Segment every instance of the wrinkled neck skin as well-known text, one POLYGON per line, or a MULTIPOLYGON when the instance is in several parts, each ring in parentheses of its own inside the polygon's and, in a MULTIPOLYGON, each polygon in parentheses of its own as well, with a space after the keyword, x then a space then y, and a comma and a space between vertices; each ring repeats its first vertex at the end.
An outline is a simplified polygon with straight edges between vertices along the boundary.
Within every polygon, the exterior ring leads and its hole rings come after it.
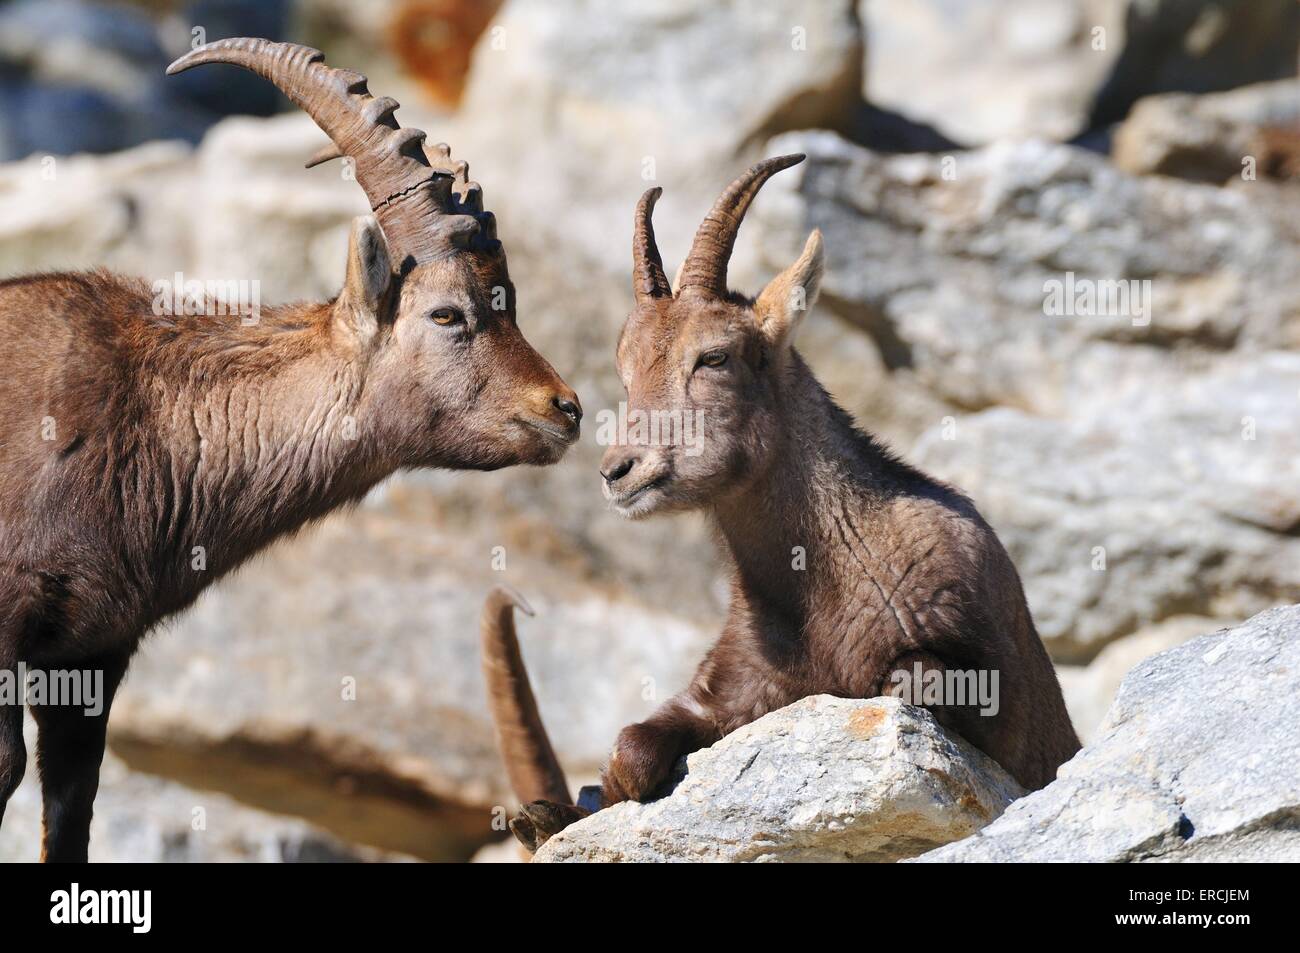
POLYGON ((870 508, 873 497, 886 495, 888 482, 847 415, 837 407, 796 352, 789 353, 778 411, 780 435, 767 452, 768 466, 723 500, 716 502, 709 515, 734 567, 729 618, 750 624, 775 621, 775 630, 800 633, 815 610, 836 596, 836 515, 870 508))
POLYGON ((197 333, 188 332, 165 343, 155 364, 145 369, 163 441, 162 452, 172 479, 165 496, 169 510, 158 514, 171 542, 187 553, 195 546, 221 547, 208 553, 209 567, 223 572, 269 542, 336 507, 357 500, 398 465, 379 451, 384 442, 374 425, 376 415, 364 380, 373 342, 360 341, 336 328, 331 304, 297 304, 263 310, 257 328, 214 324, 197 333))

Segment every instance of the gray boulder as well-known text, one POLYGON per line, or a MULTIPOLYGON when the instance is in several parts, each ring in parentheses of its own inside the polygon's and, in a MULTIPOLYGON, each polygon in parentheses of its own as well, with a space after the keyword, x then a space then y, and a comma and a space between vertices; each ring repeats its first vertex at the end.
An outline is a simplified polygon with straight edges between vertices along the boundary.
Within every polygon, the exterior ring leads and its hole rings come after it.
POLYGON ((1041 635, 1058 661, 1085 662, 1107 642, 1171 616, 1190 613, 1236 621, 1273 604, 1300 601, 1300 438, 1293 425, 1300 384, 1300 354, 1277 352, 1155 387, 1139 380, 1113 384, 1109 394, 1081 405, 1067 420, 1044 419, 1009 409, 990 410, 930 431, 920 439, 912 456, 926 468, 970 492, 1016 561, 1041 635))
POLYGON ((1057 781, 1013 804, 1000 818, 972 838, 924 854, 922 862, 1088 861, 1105 862, 1186 861, 1241 862, 1300 860, 1300 690, 1300 605, 1266 611, 1235 628, 1199 638, 1144 661, 1129 674, 1096 739, 1060 770, 1057 781))
POLYGON ((809 229, 820 226, 826 237, 827 270, 821 297, 828 308, 874 337, 890 368, 905 371, 933 393, 968 411, 1001 404, 1055 417, 1108 393, 1116 381, 1174 381, 1232 351, 1253 353, 1293 347, 1300 338, 1300 243, 1296 243, 1300 196, 1279 194, 1265 182, 1240 182, 1231 190, 1117 171, 1105 158, 1077 148, 1034 141, 994 146, 955 156, 882 156, 825 131, 783 134, 768 145, 768 153, 806 152, 808 161, 772 179, 749 218, 769 270, 782 267, 796 256, 809 229), (1091 303, 1079 292, 1087 286, 1100 296, 1091 303))
POLYGON ((1094 125, 1102 126, 1122 119, 1132 104, 1145 95, 1176 91, 1206 93, 1263 81, 1294 77, 1300 48, 1300 7, 1288 0, 1125 0, 1122 49, 1104 86, 1098 91, 1091 118, 1094 125))
POLYGON ((42 270, 109 267, 155 280, 191 266, 191 207, 187 207, 187 196, 193 194, 193 150, 181 143, 157 142, 102 157, 74 156, 40 156, 0 166, 0 191, 5 195, 6 213, 0 220, 0 278, 42 270))
POLYGON ((891 698, 852 700, 823 695, 806 698, 739 729, 712 746, 687 757, 685 778, 665 797, 649 803, 622 802, 574 824, 544 844, 533 862, 652 862, 675 861, 776 862, 883 862, 913 856, 933 846, 966 836, 996 818, 1023 791, 997 764, 974 748, 940 728, 929 713, 891 698))
POLYGON ((933 125, 959 142, 977 146, 1002 138, 1038 137, 1062 140, 1075 136, 1087 126, 1093 98, 1106 79, 1122 46, 1123 0, 984 0, 978 3, 954 3, 943 0, 859 0, 867 46, 864 91, 871 102, 933 125), (1093 30, 1103 29, 1103 49, 1095 49, 1093 30))
POLYGON ((1124 678, 1138 663, 1151 656, 1222 626, 1221 621, 1199 616, 1180 615, 1170 617, 1110 643, 1087 666, 1057 665, 1057 674, 1072 723, 1081 741, 1086 744, 1093 740, 1118 692, 1124 678))
MULTIPOLYGON (((104 761, 91 829, 89 859, 92 863, 339 862, 401 861, 408 857, 345 842, 316 827, 294 818, 269 814, 242 805, 218 793, 189 789, 182 785, 128 769, 121 760, 110 754, 104 761)), ((39 859, 41 847, 41 798, 34 763, 8 805, 0 835, 0 863, 31 863, 39 859)), ((29 732, 29 750, 34 750, 35 732, 29 732)))
POLYGON ((971 145, 1029 137, 1062 141, 1098 132, 1124 117, 1132 103, 1144 96, 1173 91, 1200 93, 1295 75, 1300 28, 1300 10, 1288 0, 982 0, 976 4, 949 0, 859 0, 867 47, 864 89, 871 102, 932 125, 955 140, 971 145))
POLYGON ((1207 95, 1169 94, 1142 99, 1114 134, 1112 159, 1119 168, 1138 174, 1153 173, 1215 183, 1251 177, 1290 177, 1299 174, 1296 169, 1296 130, 1300 123, 1300 80, 1291 79, 1270 83, 1260 83, 1227 92, 1207 95))

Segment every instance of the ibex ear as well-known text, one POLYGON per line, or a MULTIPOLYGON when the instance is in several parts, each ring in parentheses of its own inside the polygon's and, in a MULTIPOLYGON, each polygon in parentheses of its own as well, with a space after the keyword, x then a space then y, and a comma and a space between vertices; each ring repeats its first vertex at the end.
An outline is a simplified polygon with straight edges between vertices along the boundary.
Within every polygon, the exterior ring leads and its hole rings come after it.
POLYGON ((821 230, 814 230, 810 235, 798 260, 769 283, 760 294, 755 304, 755 313, 761 329, 770 342, 777 345, 788 342, 801 319, 815 305, 824 268, 821 230))
POLYGON ((384 296, 392 279, 391 264, 386 241, 375 216, 363 216, 354 219, 349 237, 348 260, 345 283, 338 302, 338 314, 341 321, 355 332, 367 337, 378 329, 379 313, 384 296))

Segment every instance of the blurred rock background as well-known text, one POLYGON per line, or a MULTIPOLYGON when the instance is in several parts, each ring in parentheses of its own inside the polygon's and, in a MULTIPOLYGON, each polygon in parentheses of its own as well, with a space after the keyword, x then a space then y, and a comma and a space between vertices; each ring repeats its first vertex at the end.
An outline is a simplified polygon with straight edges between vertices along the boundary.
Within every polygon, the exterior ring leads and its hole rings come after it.
MULTIPOLYGON (((740 235, 731 282, 750 293, 794 257, 811 227, 826 234, 829 265, 821 302, 798 346, 841 404, 910 459, 969 491, 1013 553, 1081 735, 1093 731, 1124 673, 1149 654, 1300 596, 1300 5, 1291 0, 774 0, 769 3, 583 0, 299 0, 292 2, 8 0, 0 11, 0 277, 41 269, 103 266, 144 276, 259 280, 264 303, 334 295, 342 281, 347 222, 367 206, 336 165, 302 169, 324 136, 266 84, 237 68, 210 67, 167 80, 162 68, 194 42, 250 33, 312 44, 405 104, 398 117, 469 160, 507 244, 524 331, 581 394, 590 421, 623 396, 612 371, 613 344, 628 306, 632 206, 647 186, 666 188, 655 219, 665 260, 675 270, 702 215, 731 176, 762 155, 803 150, 809 161, 768 184, 740 235), (1045 287, 1070 273, 1077 279, 1150 281, 1149 319, 1046 314, 1045 287)), ((723 570, 699 518, 624 523, 603 508, 594 425, 560 467, 487 474, 416 473, 393 478, 355 512, 335 517, 266 553, 148 641, 118 697, 91 858, 161 860, 467 859, 501 837, 510 795, 494 750, 478 667, 477 612, 488 586, 508 581, 540 610, 520 631, 546 723, 575 784, 594 775, 617 731, 683 685, 726 611, 723 570)), ((32 770, 5 820, 0 859, 35 859, 39 801, 32 770)))

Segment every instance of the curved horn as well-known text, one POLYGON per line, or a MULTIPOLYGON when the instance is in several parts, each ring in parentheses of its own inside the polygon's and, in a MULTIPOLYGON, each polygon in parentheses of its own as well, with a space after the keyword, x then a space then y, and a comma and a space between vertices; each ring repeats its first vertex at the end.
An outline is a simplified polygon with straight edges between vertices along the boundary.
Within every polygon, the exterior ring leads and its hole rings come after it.
POLYGON ((688 291, 713 297, 723 297, 727 294, 726 278, 728 262, 731 256, 739 227, 751 203, 762 186, 775 173, 800 163, 805 157, 802 153, 765 159, 754 165, 732 182, 718 199, 698 229, 689 254, 682 267, 679 278, 679 295, 688 291))
POLYGON ((541 800, 568 805, 573 803, 562 771, 543 725, 520 652, 515 630, 513 611, 515 606, 530 616, 533 612, 519 595, 499 585, 488 594, 481 619, 482 664, 499 748, 515 793, 522 805, 541 800))
POLYGON ((374 98, 368 91, 366 77, 358 72, 324 66, 322 52, 305 46, 253 38, 236 38, 216 41, 190 51, 167 67, 170 76, 203 64, 220 63, 241 66, 274 83, 330 137, 337 150, 322 150, 325 159, 335 152, 354 158, 357 178, 394 251, 395 264, 409 255, 419 261, 445 254, 449 242, 474 231, 452 205, 450 177, 431 166, 421 148, 426 133, 417 129, 401 129, 393 115, 399 104, 389 97, 374 98))
POLYGON ((656 187, 646 191, 638 203, 635 214, 633 250, 633 277, 634 291, 638 302, 648 298, 671 297, 671 286, 665 274, 656 241, 652 222, 653 210, 662 193, 662 188, 656 187))

